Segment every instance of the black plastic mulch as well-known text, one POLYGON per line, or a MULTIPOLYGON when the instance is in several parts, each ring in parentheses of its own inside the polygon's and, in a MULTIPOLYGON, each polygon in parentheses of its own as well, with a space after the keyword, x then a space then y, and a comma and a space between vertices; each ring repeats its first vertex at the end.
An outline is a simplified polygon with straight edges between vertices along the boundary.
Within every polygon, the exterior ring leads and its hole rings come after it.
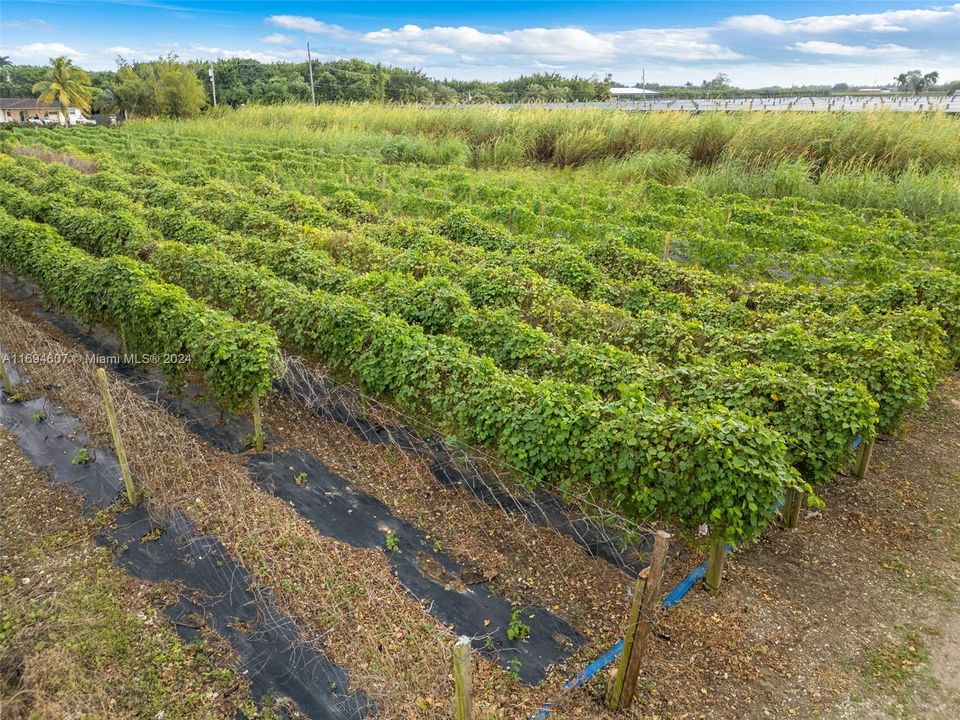
POLYGON ((397 517, 380 501, 356 490, 317 459, 302 451, 294 450, 289 452, 256 454, 247 458, 251 475, 258 484, 287 501, 321 533, 356 547, 381 549, 385 552, 398 579, 415 598, 429 601, 429 612, 442 622, 453 625, 457 634, 471 636, 474 647, 520 677, 525 683, 537 683, 544 679, 549 666, 565 659, 586 642, 585 638, 567 623, 542 608, 530 606, 520 608, 514 621, 515 608, 507 599, 492 592, 482 574, 474 568, 464 567, 444 552, 438 551, 421 530, 397 517), (513 630, 522 632, 521 625, 530 630, 525 638, 507 636, 513 619, 513 630))
MULTIPOLYGON (((98 533, 97 542, 114 550, 115 562, 136 577, 152 582, 172 581, 183 586, 182 596, 167 612, 181 636, 189 641, 206 625, 229 641, 239 656, 239 671, 249 680, 255 700, 261 703, 278 698, 290 698, 304 715, 315 720, 345 720, 365 717, 369 707, 364 694, 349 691, 347 674, 310 645, 301 642, 295 625, 275 609, 267 595, 214 537, 201 535, 181 512, 158 513, 143 505, 120 512, 116 524, 98 533)), ((76 432, 79 422, 59 406, 39 398, 10 404, 0 389, 0 424, 15 436, 22 451, 33 465, 49 474, 53 483, 70 486, 84 498, 86 512, 91 514, 118 501, 123 485, 114 453, 101 449, 90 449, 91 462, 77 465, 75 452, 86 445, 87 438, 76 432), (39 411, 46 417, 41 421, 34 416, 39 411)))

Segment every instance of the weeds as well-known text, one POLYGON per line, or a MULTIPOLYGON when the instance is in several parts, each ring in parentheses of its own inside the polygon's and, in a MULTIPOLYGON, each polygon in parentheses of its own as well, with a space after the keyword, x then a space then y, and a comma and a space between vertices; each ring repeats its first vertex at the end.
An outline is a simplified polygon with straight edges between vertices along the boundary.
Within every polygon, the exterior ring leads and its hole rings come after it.
POLYGON ((927 663, 930 657, 929 649, 921 635, 914 630, 904 630, 898 640, 889 640, 882 643, 873 650, 866 663, 866 672, 870 678, 885 685, 897 687, 901 686, 927 663))
POLYGON ((394 531, 388 530, 385 534, 385 543, 384 541, 385 549, 389 552, 398 552, 400 548, 399 542, 394 531))
POLYGON ((521 640, 525 640, 529 635, 531 630, 530 626, 524 623, 520 618, 522 611, 521 607, 514 607, 511 613, 511 617, 507 629, 507 636, 510 641, 521 640))

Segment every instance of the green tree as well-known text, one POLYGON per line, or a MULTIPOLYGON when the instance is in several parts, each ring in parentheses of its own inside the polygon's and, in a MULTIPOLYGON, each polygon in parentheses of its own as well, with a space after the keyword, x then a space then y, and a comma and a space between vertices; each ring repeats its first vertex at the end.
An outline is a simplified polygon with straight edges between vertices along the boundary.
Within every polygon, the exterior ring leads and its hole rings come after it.
MULTIPOLYGON (((14 66, 13 65, 8 56, 0 56, 0 70, 7 68, 14 66)), ((9 72, 4 72, 2 77, 0 77, 0 83, 11 86, 12 90, 12 79, 9 72)))
POLYGON ((925 74, 919 69, 915 69, 910 71, 902 73, 896 76, 895 80, 899 89, 904 92, 913 92, 919 94, 934 87, 939 79, 939 71, 929 72, 925 74))
POLYGON ((255 102, 266 104, 278 104, 288 102, 302 102, 308 100, 310 96, 309 85, 297 74, 274 75, 265 81, 259 80, 254 84, 251 99, 255 102))
POLYGON ((154 91, 156 110, 158 114, 170 117, 183 118, 197 115, 206 103, 206 95, 201 81, 189 67, 177 60, 176 56, 172 55, 153 63, 156 74, 154 91))
POLYGON ((724 73, 718 73, 714 78, 708 81, 704 80, 702 83, 702 87, 708 89, 721 89, 729 86, 730 77, 724 73))
POLYGON ((149 113, 151 109, 150 90, 145 82, 122 57, 117 57, 117 63, 118 67, 115 80, 108 83, 97 99, 96 105, 103 114, 121 115, 124 119, 128 119, 138 114, 144 115, 149 113))
POLYGON ((413 89, 413 96, 416 102, 420 104, 430 104, 434 101, 433 93, 427 85, 420 85, 413 89))
POLYGON ((83 70, 75 66, 72 61, 64 56, 59 56, 50 60, 51 66, 47 73, 46 79, 36 83, 32 89, 42 102, 58 102, 65 111, 71 106, 89 111, 91 106, 92 89, 89 75, 83 70))
POLYGON ((551 102, 569 102, 572 98, 573 94, 570 88, 559 85, 550 85, 545 88, 545 98, 551 102))
POLYGON ((386 100, 386 91, 387 85, 390 79, 390 73, 388 69, 379 64, 377 64, 374 71, 375 85, 376 99, 382 102, 386 100))
POLYGON ((456 91, 451 87, 447 85, 438 85, 434 91, 434 97, 436 101, 441 104, 452 104, 458 102, 459 97, 456 91))
POLYGON ((528 101, 544 101, 546 98, 546 87, 539 83, 531 83, 526 88, 524 92, 524 99, 528 101))

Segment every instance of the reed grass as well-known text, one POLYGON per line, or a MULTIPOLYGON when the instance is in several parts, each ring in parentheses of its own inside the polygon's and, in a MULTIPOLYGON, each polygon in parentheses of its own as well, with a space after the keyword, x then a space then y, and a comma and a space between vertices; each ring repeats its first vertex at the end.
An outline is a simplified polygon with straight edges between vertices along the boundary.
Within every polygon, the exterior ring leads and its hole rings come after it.
MULTIPOLYGON (((960 121, 941 113, 900 113, 889 111, 854 113, 738 113, 637 112, 597 109, 463 108, 433 108, 362 103, 347 104, 251 106, 200 122, 225 134, 265 127, 286 141, 325 146, 335 139, 361 149, 386 142, 389 136, 416 137, 421 144, 455 138, 469 149, 471 165, 482 166, 537 162, 561 166, 576 166, 601 159, 625 157, 650 150, 672 150, 686 154, 695 164, 708 165, 721 161, 735 161, 759 167, 794 158, 810 162, 818 171, 871 168, 899 174, 911 166, 927 172, 940 166, 960 166, 960 121)), ((460 151, 449 156, 459 162, 460 151)))
POLYGON ((250 106, 189 121, 154 120, 138 121, 160 125, 164 134, 184 134, 239 145, 270 143, 319 154, 373 157, 384 163, 416 163, 431 166, 467 166, 479 169, 535 169, 540 172, 576 168, 591 179, 621 184, 648 179, 670 184, 690 184, 712 194, 741 193, 756 197, 805 197, 857 208, 899 209, 915 219, 960 212, 960 120, 941 113, 899 113, 888 111, 853 113, 736 113, 635 112, 603 109, 437 108, 360 103, 346 104, 250 106))

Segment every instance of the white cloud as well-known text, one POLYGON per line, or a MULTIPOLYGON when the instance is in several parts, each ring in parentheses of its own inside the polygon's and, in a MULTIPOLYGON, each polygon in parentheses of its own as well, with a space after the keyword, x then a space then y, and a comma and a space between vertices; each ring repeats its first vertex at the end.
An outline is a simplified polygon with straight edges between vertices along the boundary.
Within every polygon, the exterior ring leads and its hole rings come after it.
POLYGON ((295 42, 295 38, 281 33, 273 33, 259 39, 263 42, 270 44, 290 45, 295 42))
POLYGON ((910 48, 895 44, 886 44, 874 47, 869 47, 861 45, 847 45, 834 42, 814 40, 810 41, 797 42, 786 47, 789 49, 804 53, 818 55, 851 56, 883 55, 908 53, 913 52, 910 48))
POLYGON ((319 21, 311 17, 288 15, 274 15, 267 18, 266 22, 288 30, 297 30, 311 33, 328 35, 336 37, 350 36, 353 33, 340 26, 319 21))
POLYGON ((52 43, 35 42, 17 47, 9 52, 15 62, 24 63, 46 62, 51 58, 63 55, 78 61, 87 55, 65 44, 56 42, 52 43))
POLYGON ((266 21, 285 28, 350 40, 363 44, 382 46, 416 56, 460 56, 467 58, 473 55, 489 56, 494 54, 522 58, 536 58, 550 62, 563 62, 611 60, 623 56, 671 58, 693 61, 711 59, 739 59, 740 54, 711 40, 709 28, 679 29, 640 29, 617 32, 596 33, 574 27, 546 28, 527 28, 494 33, 467 26, 437 26, 425 28, 413 24, 367 32, 355 32, 308 17, 298 16, 271 16, 266 21))
POLYGON ((104 49, 104 52, 117 56, 117 55, 132 59, 146 59, 156 57, 156 56, 144 51, 124 46, 113 46, 104 49))
POLYGON ((743 58, 740 53, 713 41, 710 29, 691 28, 689 29, 643 29, 631 30, 610 34, 616 43, 622 55, 650 57, 690 61, 713 60, 731 60, 743 58))
POLYGON ((213 47, 198 44, 194 44, 189 47, 190 52, 198 53, 206 57, 211 56, 218 59, 225 58, 240 58, 253 59, 265 63, 303 59, 304 52, 297 50, 278 50, 265 52, 247 49, 229 49, 213 47))
POLYGON ((41 19, 32 19, 24 21, 18 20, 0 21, 0 28, 17 29, 29 29, 50 31, 55 29, 53 25, 41 19))
POLYGON ((839 32, 856 32, 898 33, 951 20, 960 20, 960 3, 949 7, 938 9, 919 9, 897 10, 875 13, 811 16, 788 20, 782 20, 766 15, 733 16, 721 22, 718 28, 759 34, 780 35, 793 33, 804 34, 839 32))

